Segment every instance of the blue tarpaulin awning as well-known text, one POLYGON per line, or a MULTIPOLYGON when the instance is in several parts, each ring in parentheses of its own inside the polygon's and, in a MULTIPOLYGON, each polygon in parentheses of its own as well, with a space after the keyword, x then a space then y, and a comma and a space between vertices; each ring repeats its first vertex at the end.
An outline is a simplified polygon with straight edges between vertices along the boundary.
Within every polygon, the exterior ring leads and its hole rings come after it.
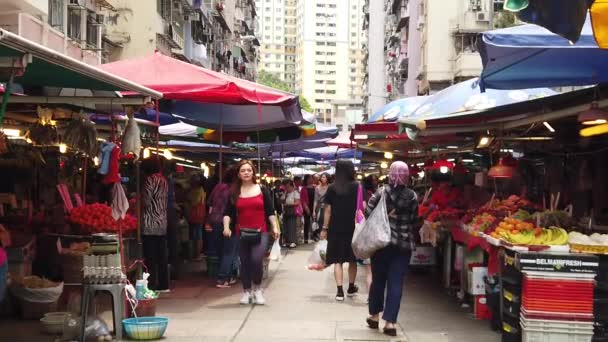
POLYGON ((528 88, 590 85, 608 82, 608 50, 603 50, 598 47, 594 38, 590 20, 588 16, 579 39, 575 44, 571 44, 568 40, 537 25, 523 25, 482 33, 478 42, 483 64, 483 71, 481 77, 481 88, 506 89, 521 89, 528 88))

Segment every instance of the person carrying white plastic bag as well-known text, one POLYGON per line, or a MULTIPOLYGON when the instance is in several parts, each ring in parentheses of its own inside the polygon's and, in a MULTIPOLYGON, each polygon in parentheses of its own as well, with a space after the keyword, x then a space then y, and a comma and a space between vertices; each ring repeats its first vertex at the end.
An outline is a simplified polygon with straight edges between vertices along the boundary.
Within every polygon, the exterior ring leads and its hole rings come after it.
MULTIPOLYGON (((353 252, 358 259, 368 259, 378 250, 388 246, 391 240, 391 232, 386 205, 386 199, 383 191, 381 191, 378 204, 366 220, 357 218, 356 226, 352 241, 352 246, 353 252)), ((361 205, 361 210, 363 209, 361 205)))
POLYGON ((271 249, 269 257, 271 261, 279 261, 281 257, 281 249, 280 244, 278 238, 274 243, 271 249))
POLYGON ((391 235, 389 244, 385 247, 378 250, 371 256, 372 276, 372 285, 370 290, 368 326, 373 329, 379 329, 379 313, 383 312, 383 320, 387 322, 384 328, 384 334, 391 336, 397 336, 397 331, 395 326, 400 307, 404 277, 409 266, 413 245, 416 239, 418 219, 418 201, 416 193, 408 187, 409 177, 409 168, 404 162, 396 161, 390 167, 388 176, 389 184, 379 189, 370 199, 366 211, 369 224, 375 212, 381 205, 386 205, 391 235))
POLYGON ((323 270, 327 267, 326 262, 327 244, 327 240, 321 240, 316 244, 314 249, 309 258, 307 268, 309 270, 315 270, 319 271, 323 270))

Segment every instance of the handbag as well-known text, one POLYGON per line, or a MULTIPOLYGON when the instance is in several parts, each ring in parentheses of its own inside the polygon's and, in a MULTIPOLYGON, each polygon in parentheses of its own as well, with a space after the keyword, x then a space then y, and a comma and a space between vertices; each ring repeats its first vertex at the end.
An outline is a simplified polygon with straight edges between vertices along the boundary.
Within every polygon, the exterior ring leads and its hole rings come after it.
POLYGON ((261 230, 257 228, 241 228, 240 231, 240 241, 249 245, 256 245, 260 243, 261 241, 261 230))
POLYGON ((355 256, 360 259, 368 259, 377 251, 389 245, 391 241, 391 231, 386 202, 386 189, 381 190, 381 197, 377 205, 366 220, 361 224, 357 224, 354 233, 351 245, 355 256))

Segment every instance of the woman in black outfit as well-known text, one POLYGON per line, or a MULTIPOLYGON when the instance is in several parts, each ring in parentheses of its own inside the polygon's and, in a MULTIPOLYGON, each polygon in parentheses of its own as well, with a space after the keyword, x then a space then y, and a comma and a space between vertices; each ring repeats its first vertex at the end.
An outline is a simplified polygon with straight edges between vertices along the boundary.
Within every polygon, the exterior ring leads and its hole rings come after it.
POLYGON ((349 263, 348 276, 349 274, 349 286, 347 292, 348 296, 354 296, 358 291, 358 287, 354 284, 356 279, 357 269, 356 259, 353 253, 351 245, 353 235, 355 227, 355 212, 357 208, 357 195, 360 184, 355 181, 355 171, 353 163, 348 160, 339 160, 336 164, 335 182, 329 187, 325 196, 324 221, 321 239, 327 238, 327 250, 326 261, 327 265, 334 264, 334 272, 337 288, 336 301, 344 301, 343 280, 343 263, 349 263))

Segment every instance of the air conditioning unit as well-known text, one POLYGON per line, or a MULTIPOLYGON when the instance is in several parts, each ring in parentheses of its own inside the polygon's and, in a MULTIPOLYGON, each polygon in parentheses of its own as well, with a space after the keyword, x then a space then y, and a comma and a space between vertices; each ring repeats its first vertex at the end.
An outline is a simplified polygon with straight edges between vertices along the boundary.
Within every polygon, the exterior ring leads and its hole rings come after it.
POLYGON ((486 12, 477 12, 476 15, 476 21, 479 22, 489 22, 490 20, 490 14, 486 12))

